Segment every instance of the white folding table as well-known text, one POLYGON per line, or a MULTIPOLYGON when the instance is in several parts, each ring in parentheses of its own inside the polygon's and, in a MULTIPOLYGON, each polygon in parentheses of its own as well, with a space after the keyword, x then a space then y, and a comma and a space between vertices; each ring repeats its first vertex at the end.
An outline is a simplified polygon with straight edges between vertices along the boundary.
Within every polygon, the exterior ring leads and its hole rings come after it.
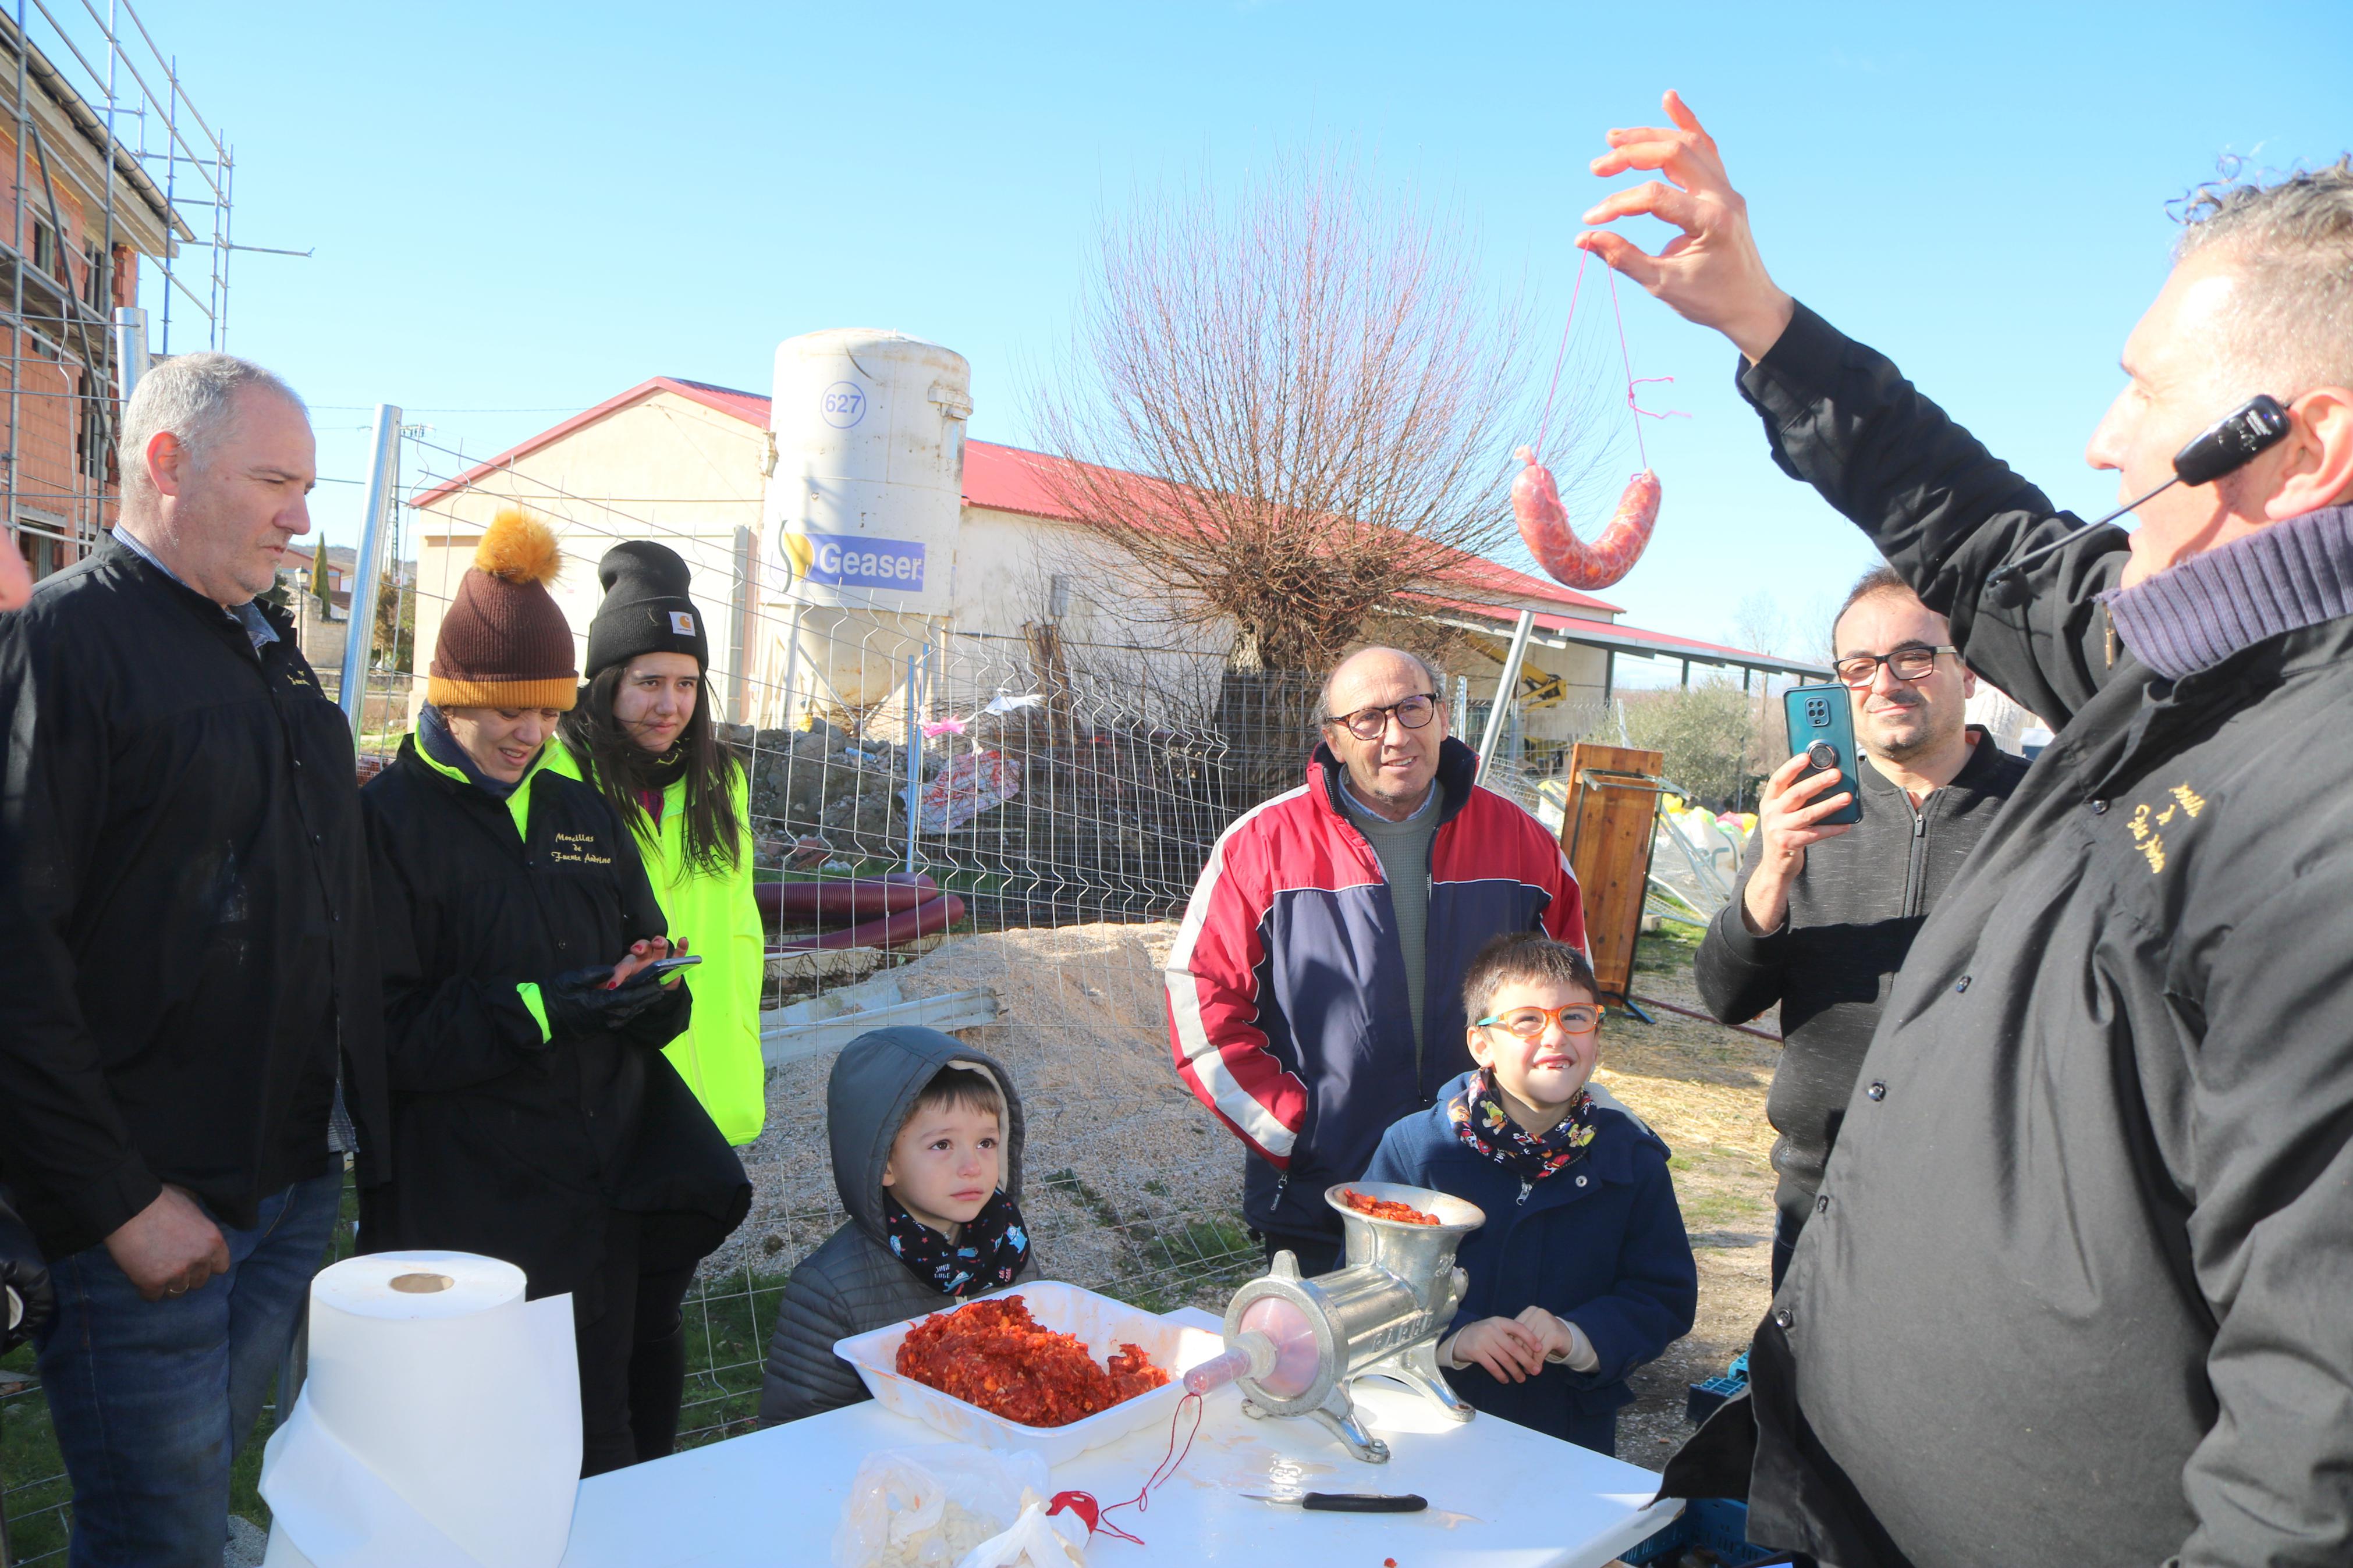
MULTIPOLYGON (((1088 1548, 1091 1568, 1229 1563, 1301 1568, 1598 1568, 1678 1516, 1680 1501, 1651 1502, 1656 1475, 1489 1415, 1456 1426, 1402 1387, 1367 1380, 1356 1392, 1394 1456, 1383 1466, 1358 1463, 1317 1423, 1248 1419, 1232 1387, 1210 1394, 1188 1458, 1140 1514, 1131 1507, 1110 1517, 1147 1542, 1140 1548, 1098 1533, 1088 1548), (1413 1492, 1429 1499, 1430 1511, 1405 1516, 1313 1513, 1247 1500, 1241 1493, 1288 1488, 1298 1490, 1413 1492)), ((868 1402, 596 1478, 581 1484, 565 1568, 673 1568, 828 1563, 832 1536, 857 1468, 869 1451, 945 1441, 932 1429, 868 1402)), ((1055 1468, 1057 1487, 1089 1491, 1105 1505, 1133 1496, 1167 1448, 1168 1429, 1156 1426, 1055 1468)), ((1215 1332, 1217 1320, 1188 1309, 1172 1318, 1215 1332)))

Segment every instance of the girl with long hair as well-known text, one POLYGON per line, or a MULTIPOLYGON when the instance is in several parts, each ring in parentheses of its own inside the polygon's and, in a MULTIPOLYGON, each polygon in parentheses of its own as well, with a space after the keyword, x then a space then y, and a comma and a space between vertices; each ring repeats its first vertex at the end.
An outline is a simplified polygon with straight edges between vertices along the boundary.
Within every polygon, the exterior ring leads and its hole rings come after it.
MULTIPOLYGON (((689 595, 690 568, 675 552, 652 542, 632 541, 612 547, 598 563, 604 598, 588 631, 586 685, 560 724, 550 766, 594 786, 632 832, 675 941, 703 959, 692 973, 694 1007, 687 1028, 664 1048, 670 1061, 730 1144, 748 1144, 759 1135, 765 1118, 765 1074, 758 1020, 766 943, 753 889, 754 867, 745 773, 717 738, 704 686, 710 654, 703 616, 689 595)), ((665 1304, 641 1300, 631 1380, 639 1458, 667 1454, 674 1439, 685 1340, 679 1309, 689 1278, 678 1279, 679 1292, 665 1304), (666 1426, 659 1395, 669 1390, 666 1426)))

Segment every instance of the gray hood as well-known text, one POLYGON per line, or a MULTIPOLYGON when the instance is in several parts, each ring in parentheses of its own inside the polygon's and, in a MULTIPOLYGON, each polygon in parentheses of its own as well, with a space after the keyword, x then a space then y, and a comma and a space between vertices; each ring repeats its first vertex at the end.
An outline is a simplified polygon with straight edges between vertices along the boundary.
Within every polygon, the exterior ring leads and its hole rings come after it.
POLYGON ((1025 1124, 1021 1102, 1010 1074, 995 1058, 937 1030, 915 1026, 873 1030, 852 1040, 835 1061, 828 1084, 828 1128, 834 1174, 844 1208, 858 1225, 879 1242, 886 1240, 881 1185, 892 1142, 923 1087, 943 1068, 955 1064, 981 1068, 995 1079, 1006 1101, 1003 1188, 1018 1205, 1021 1194, 1021 1165, 1025 1124))

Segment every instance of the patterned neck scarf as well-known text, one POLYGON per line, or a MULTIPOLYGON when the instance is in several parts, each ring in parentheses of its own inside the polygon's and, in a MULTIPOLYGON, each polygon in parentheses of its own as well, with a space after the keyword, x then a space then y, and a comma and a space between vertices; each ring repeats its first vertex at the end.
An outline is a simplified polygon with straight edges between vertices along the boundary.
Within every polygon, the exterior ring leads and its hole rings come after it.
POLYGON ((913 1217, 891 1192, 883 1194, 887 1243, 893 1255, 923 1281, 952 1298, 984 1293, 1014 1282, 1027 1262, 1030 1245, 1018 1207, 1001 1188, 990 1197, 976 1217, 960 1227, 960 1238, 955 1242, 913 1217))
POLYGON ((1462 1142, 1531 1184, 1555 1173, 1583 1156, 1594 1138, 1591 1096, 1580 1088, 1563 1119, 1542 1136, 1529 1133, 1508 1116, 1490 1068, 1475 1072, 1463 1092, 1448 1102, 1447 1115, 1462 1142))

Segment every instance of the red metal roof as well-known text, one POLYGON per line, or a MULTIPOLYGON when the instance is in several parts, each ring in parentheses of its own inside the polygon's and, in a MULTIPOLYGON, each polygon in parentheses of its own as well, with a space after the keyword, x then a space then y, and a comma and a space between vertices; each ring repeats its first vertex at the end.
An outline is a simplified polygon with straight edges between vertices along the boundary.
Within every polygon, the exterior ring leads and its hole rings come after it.
MULTIPOLYGON (((1598 646, 1649 656, 1739 665, 1749 668, 1828 676, 1828 668, 1775 656, 1631 626, 1576 616, 1535 613, 1532 621, 1535 629, 1598 646)), ((1517 612, 1505 607, 1416 595, 1411 596, 1437 607, 1508 626, 1515 623, 1517 612)))
MULTIPOLYGON (((414 497, 411 505, 423 507, 464 488, 597 420, 665 390, 765 430, 772 401, 765 395, 681 378, 659 375, 585 411, 414 497)), ((1057 500, 1045 473, 1063 460, 1029 450, 981 441, 966 442, 963 500, 968 505, 1064 521, 1083 521, 1057 500)), ((1445 576, 1454 587, 1616 614, 1621 606, 1487 559, 1466 554, 1445 576)))

